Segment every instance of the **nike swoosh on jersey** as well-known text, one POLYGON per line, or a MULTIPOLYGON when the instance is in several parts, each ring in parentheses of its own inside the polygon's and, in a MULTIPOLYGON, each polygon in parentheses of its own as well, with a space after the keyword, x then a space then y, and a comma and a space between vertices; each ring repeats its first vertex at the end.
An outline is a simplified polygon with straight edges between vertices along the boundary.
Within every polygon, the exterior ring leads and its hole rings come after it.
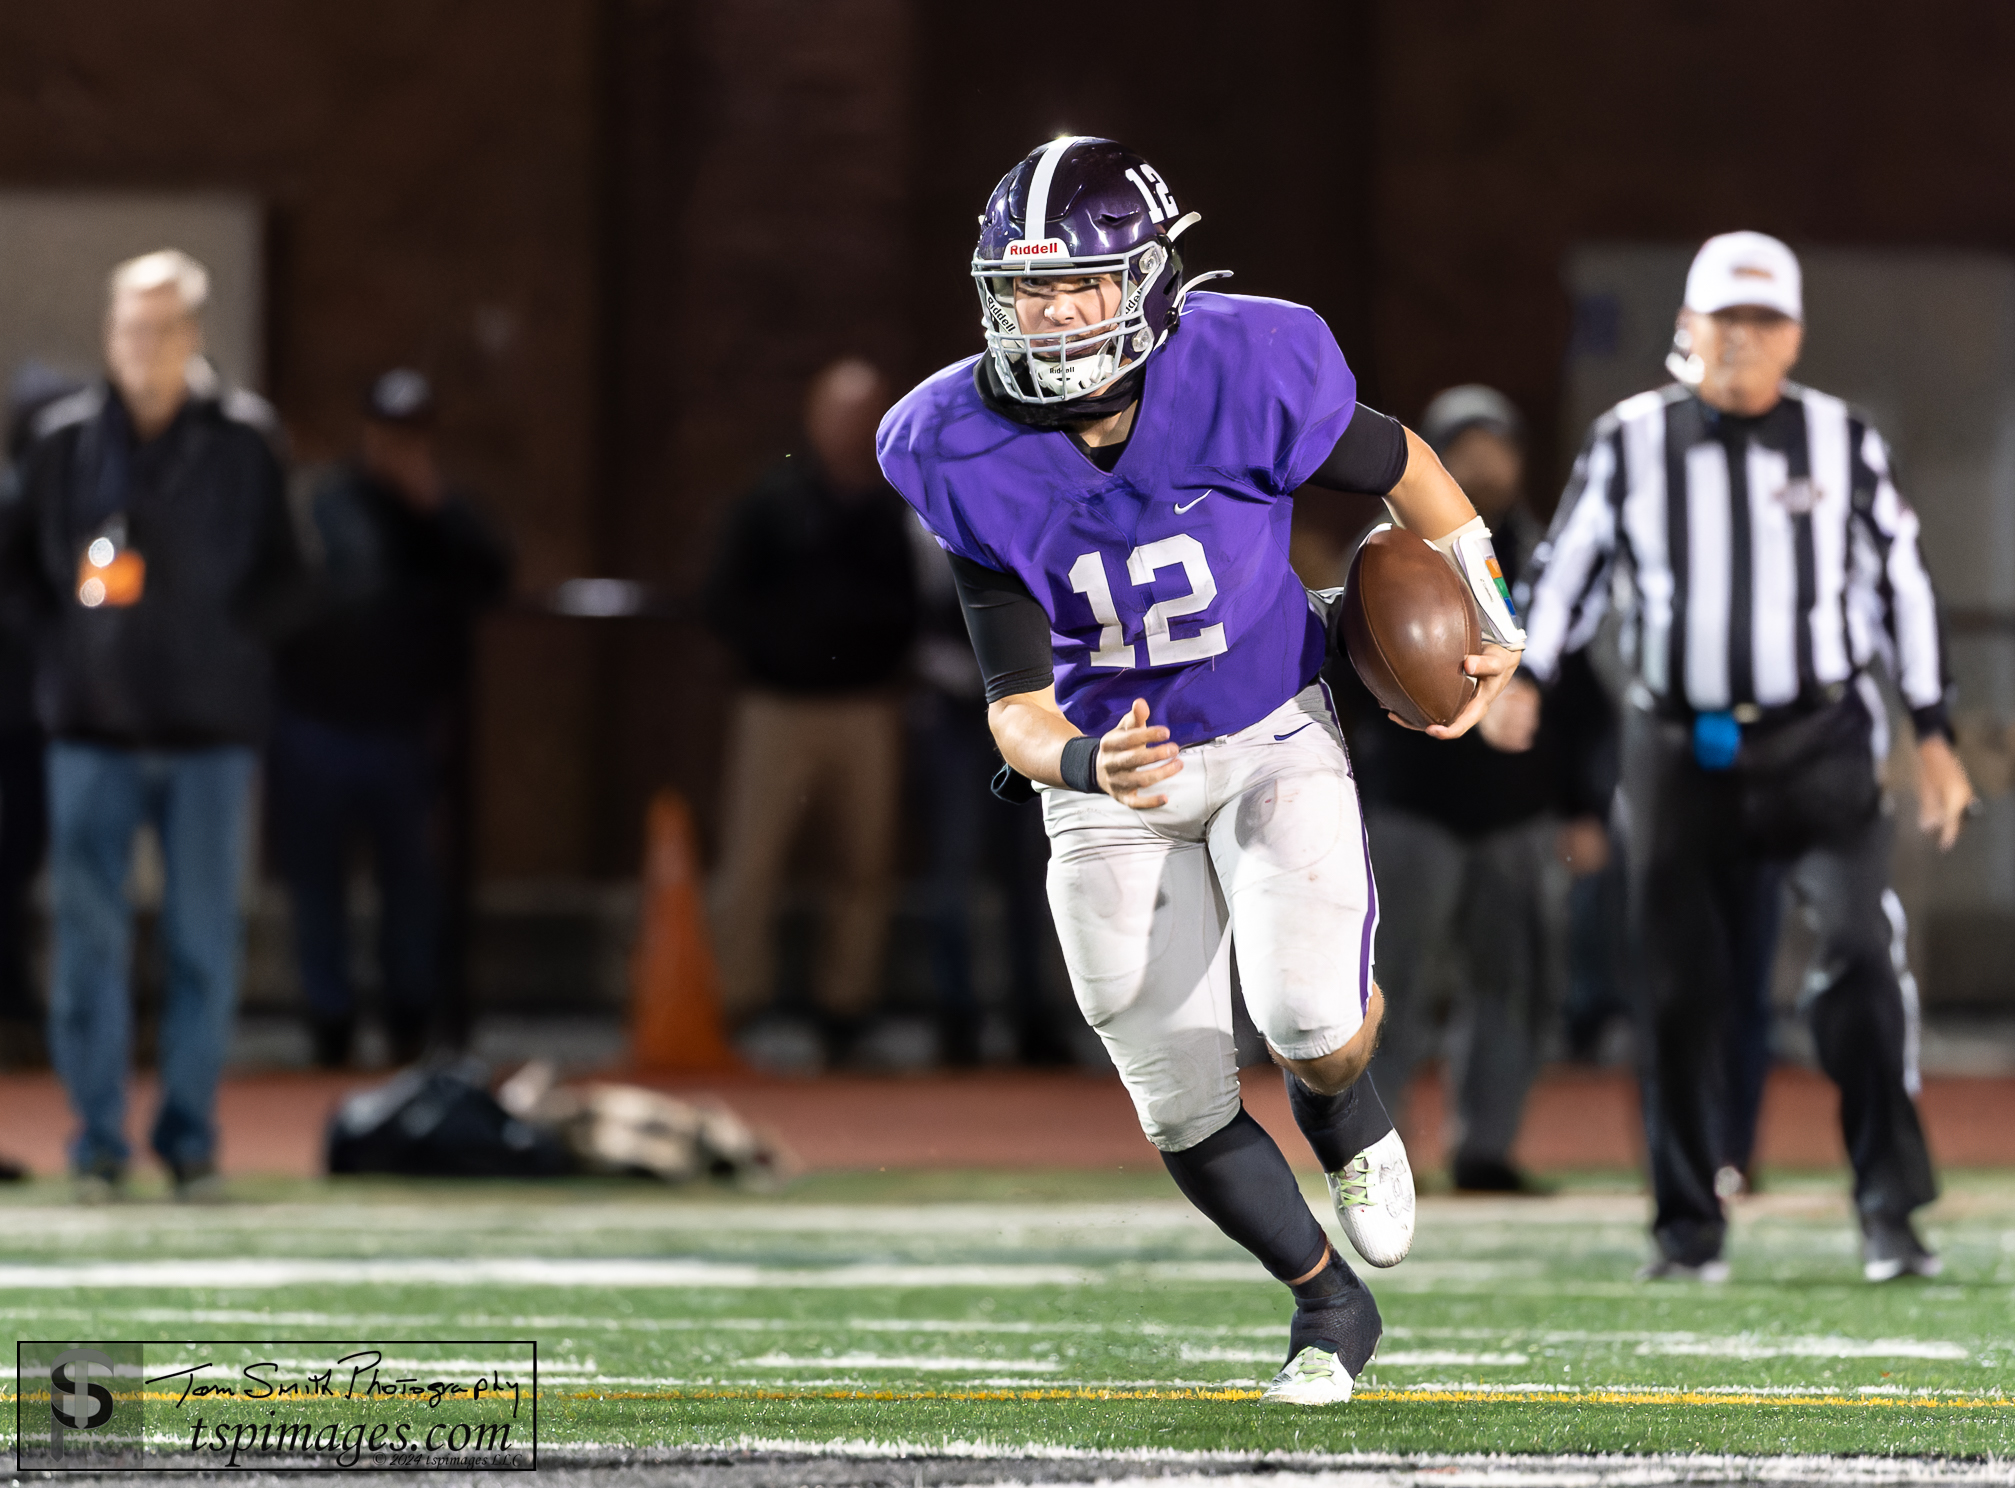
POLYGON ((1273 735, 1275 742, 1280 742, 1297 734, 1314 725, 1312 721, 1286 733, 1273 735))
POLYGON ((1211 490, 1207 490, 1203 495, 1185 505, 1176 505, 1173 509, 1176 514, 1182 514, 1193 508, 1210 495, 1215 493, 1211 490))

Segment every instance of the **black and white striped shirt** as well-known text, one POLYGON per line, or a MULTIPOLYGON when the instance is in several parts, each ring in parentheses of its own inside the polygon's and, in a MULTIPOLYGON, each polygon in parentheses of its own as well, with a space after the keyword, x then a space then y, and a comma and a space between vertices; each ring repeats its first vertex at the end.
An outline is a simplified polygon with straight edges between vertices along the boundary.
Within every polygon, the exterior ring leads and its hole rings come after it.
POLYGON ((1528 603, 1525 667, 1549 681, 1562 655, 1591 639, 1614 591, 1627 597, 1625 648, 1646 690, 1662 704, 1708 711, 1782 707, 1833 695, 1878 658, 1887 663, 1920 733, 1946 732, 1944 660, 1935 595, 1917 547, 1918 519, 1891 481, 1888 445, 1863 415, 1829 395, 1787 383, 1783 400, 1754 419, 1718 413, 1678 384, 1628 398, 1595 422, 1576 464, 1547 541, 1538 551, 1528 603))

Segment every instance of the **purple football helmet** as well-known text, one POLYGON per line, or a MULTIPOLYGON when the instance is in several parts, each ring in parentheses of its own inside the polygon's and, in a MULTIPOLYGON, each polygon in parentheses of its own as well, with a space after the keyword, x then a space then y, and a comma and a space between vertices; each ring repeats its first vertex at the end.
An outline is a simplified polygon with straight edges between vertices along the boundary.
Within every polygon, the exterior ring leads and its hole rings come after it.
POLYGON ((1066 135, 1037 148, 1003 178, 988 201, 972 263, 989 351, 1002 388, 1025 404, 1057 404, 1084 397, 1144 363, 1177 324, 1184 292, 1174 242, 1201 214, 1181 215, 1164 179, 1142 157, 1112 140, 1066 135), (1046 334, 1022 332, 1015 310, 1015 283, 1023 278, 1083 279, 1106 274, 1115 275, 1121 296, 1115 315, 1096 324, 1046 334))

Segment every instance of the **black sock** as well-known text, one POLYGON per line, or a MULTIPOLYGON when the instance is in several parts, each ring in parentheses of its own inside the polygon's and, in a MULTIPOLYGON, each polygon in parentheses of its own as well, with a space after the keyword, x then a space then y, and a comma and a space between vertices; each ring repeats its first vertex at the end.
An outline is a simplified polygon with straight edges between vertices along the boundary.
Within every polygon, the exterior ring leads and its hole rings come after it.
POLYGON ((1229 1124, 1201 1142, 1183 1151, 1161 1153, 1165 1166, 1189 1201, 1231 1238, 1252 1253, 1271 1274, 1286 1282, 1311 1270, 1328 1250, 1327 1238, 1309 1208, 1283 1155, 1262 1127, 1242 1108, 1229 1124))
POLYGON ((1327 1264, 1313 1278, 1289 1287, 1296 1299, 1288 1358, 1293 1359, 1304 1347, 1315 1346, 1334 1353, 1354 1380, 1363 1371, 1382 1334, 1382 1321, 1372 1295, 1351 1269, 1331 1249, 1327 1264))
POLYGON ((1292 1070, 1282 1069, 1294 1118, 1326 1174, 1341 1171, 1355 1156, 1395 1129, 1376 1091, 1368 1070, 1341 1094, 1326 1096, 1311 1090, 1292 1070))

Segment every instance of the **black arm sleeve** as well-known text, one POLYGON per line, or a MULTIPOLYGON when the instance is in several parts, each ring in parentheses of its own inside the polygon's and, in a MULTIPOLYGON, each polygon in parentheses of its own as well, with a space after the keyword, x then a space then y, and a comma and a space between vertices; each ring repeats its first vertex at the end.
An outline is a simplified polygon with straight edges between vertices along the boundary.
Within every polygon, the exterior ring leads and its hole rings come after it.
POLYGON ((1329 456, 1308 482, 1332 490, 1380 496, 1388 494, 1403 476, 1409 459, 1404 427, 1397 421, 1360 403, 1329 456))
POLYGON ((986 700, 990 703, 1010 695, 1041 690, 1053 684, 1054 671, 1049 616, 1021 579, 983 566, 954 554, 948 555, 969 635, 984 679, 986 700))

